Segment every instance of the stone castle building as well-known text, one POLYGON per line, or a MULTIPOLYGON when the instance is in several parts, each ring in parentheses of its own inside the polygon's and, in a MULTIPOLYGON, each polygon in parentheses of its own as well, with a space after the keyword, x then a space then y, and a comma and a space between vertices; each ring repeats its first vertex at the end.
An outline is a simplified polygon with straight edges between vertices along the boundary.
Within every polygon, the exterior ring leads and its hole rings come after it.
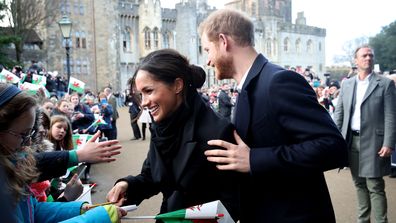
MULTIPOLYGON (((66 14, 73 23, 72 30, 70 62, 71 76, 86 82, 87 86, 93 90, 100 90, 104 87, 110 85, 117 91, 126 89, 127 80, 133 75, 140 60, 151 51, 164 48, 174 48, 189 58, 190 62, 204 66, 208 74, 207 87, 216 82, 212 69, 205 67, 206 55, 201 49, 199 36, 197 30, 199 23, 211 12, 216 9, 207 5, 207 0, 178 0, 174 9, 162 8, 159 0, 58 0, 59 4, 59 21, 62 15, 66 14)), ((319 74, 324 73, 325 59, 325 42, 326 30, 315 27, 307 26, 303 12, 299 13, 295 23, 292 23, 292 13, 291 0, 234 0, 228 2, 225 7, 241 10, 251 16, 255 26, 255 44, 257 51, 262 53, 271 61, 285 67, 311 67, 319 74)), ((66 75, 66 63, 65 42, 62 38, 58 23, 45 23, 38 32, 43 41, 43 48, 46 54, 43 61, 49 71, 56 70, 60 73, 66 75)))

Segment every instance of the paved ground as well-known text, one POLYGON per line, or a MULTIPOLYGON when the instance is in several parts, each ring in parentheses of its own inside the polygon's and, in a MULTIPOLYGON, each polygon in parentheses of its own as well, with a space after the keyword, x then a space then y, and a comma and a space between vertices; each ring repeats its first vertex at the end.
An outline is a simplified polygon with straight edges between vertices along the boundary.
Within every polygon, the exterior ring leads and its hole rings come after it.
MULTIPOLYGON (((123 146, 122 154, 117 157, 118 160, 112 163, 92 165, 91 174, 94 181, 98 183, 96 190, 97 192, 93 194, 93 203, 97 203, 104 202, 107 193, 117 179, 130 174, 135 175, 139 173, 143 161, 146 156, 148 148, 148 141, 129 141, 132 137, 132 130, 129 121, 129 114, 126 108, 120 109, 120 118, 117 123, 118 129, 118 138, 123 146)), ((344 223, 351 223, 356 222, 355 213, 356 201, 356 197, 349 170, 342 170, 338 173, 335 169, 325 173, 332 200, 336 215, 337 222, 344 223)), ((388 212, 389 222, 396 222, 396 211, 394 211, 396 207, 396 179, 385 177, 386 185, 386 189, 388 200, 388 212)), ((162 196, 158 195, 143 202, 136 211, 130 213, 128 216, 147 215, 154 215, 158 213, 162 196)), ((149 220, 139 221, 125 220, 122 222, 155 222, 149 220)))

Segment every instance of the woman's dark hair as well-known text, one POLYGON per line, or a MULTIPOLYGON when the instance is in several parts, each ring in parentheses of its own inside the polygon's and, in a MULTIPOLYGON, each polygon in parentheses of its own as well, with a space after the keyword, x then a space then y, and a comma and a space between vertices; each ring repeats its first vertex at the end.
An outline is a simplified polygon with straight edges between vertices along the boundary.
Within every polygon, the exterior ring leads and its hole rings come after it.
MULTIPOLYGON (((170 85, 174 84, 176 78, 181 78, 184 83, 183 95, 186 97, 190 94, 191 90, 195 90, 203 85, 206 77, 205 72, 202 68, 195 65, 190 65, 188 59, 175 50, 171 49, 162 49, 153 52, 147 55, 141 62, 134 75, 134 79, 138 71, 143 70, 149 72, 155 80, 160 81, 166 84, 170 85)), ((131 80, 130 83, 134 84, 134 80, 131 80)))

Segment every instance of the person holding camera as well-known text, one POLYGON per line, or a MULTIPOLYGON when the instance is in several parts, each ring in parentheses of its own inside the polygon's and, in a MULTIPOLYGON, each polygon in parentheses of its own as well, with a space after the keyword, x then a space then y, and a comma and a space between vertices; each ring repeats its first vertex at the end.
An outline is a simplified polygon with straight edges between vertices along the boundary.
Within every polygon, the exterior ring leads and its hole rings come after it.
POLYGON ((86 131, 89 126, 94 122, 95 118, 93 114, 88 106, 80 102, 80 97, 77 93, 73 93, 70 97, 71 104, 74 106, 74 113, 73 111, 71 118, 73 132, 77 130, 78 133, 87 133, 92 134, 95 132, 93 131, 86 131))
POLYGON ((99 111, 98 115, 103 119, 105 123, 100 124, 98 127, 99 130, 103 133, 104 137, 108 138, 108 140, 111 136, 112 132, 112 121, 113 109, 112 105, 109 104, 107 100, 106 96, 103 92, 99 94, 99 96, 98 111, 99 111))

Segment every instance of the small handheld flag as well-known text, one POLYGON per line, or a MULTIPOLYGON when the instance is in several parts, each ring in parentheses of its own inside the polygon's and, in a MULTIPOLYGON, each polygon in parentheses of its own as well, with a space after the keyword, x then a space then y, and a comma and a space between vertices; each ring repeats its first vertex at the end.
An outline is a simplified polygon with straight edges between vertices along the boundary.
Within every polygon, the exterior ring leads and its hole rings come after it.
POLYGON ((80 80, 77 79, 73 77, 70 77, 70 79, 69 83, 68 88, 73 90, 79 93, 84 93, 85 85, 85 83, 80 80))
POLYGON ((234 221, 229 214, 227 210, 219 200, 195 206, 186 209, 182 209, 175 211, 157 215, 155 216, 144 216, 126 217, 121 218, 123 219, 160 219, 166 223, 234 223, 234 221))

